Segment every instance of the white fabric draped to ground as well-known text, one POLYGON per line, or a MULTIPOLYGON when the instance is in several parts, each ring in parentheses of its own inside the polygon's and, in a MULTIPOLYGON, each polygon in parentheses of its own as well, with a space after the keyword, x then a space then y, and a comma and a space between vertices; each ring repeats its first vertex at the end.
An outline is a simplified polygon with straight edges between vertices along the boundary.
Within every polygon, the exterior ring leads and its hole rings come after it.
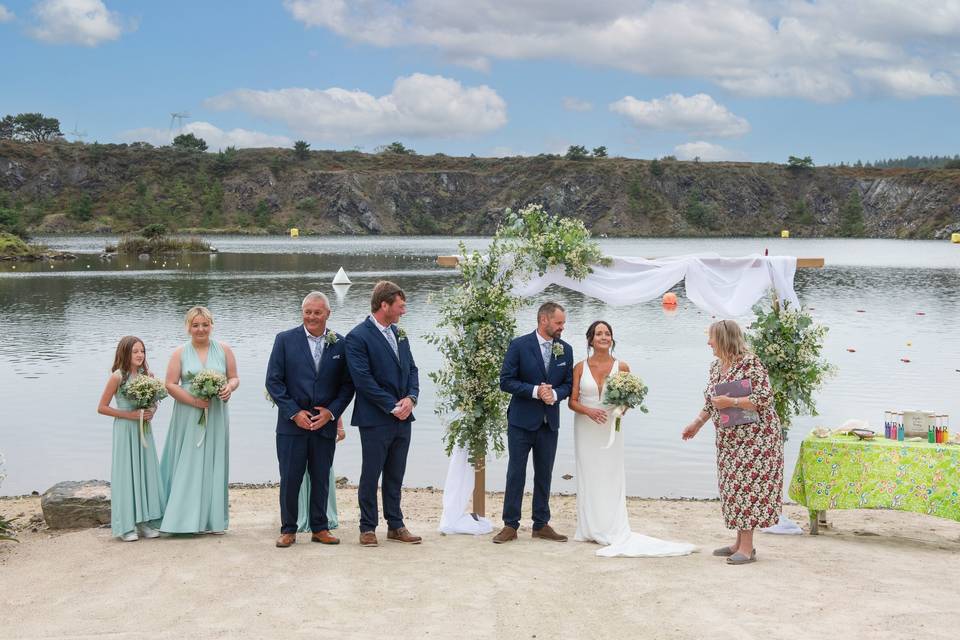
MULTIPOLYGON (((800 305, 793 285, 798 260, 791 256, 766 256, 724 257, 712 254, 699 256, 683 256, 652 259, 629 257, 613 257, 611 265, 594 267, 593 272, 580 282, 565 276, 562 268, 553 268, 546 273, 515 284, 514 293, 521 296, 532 296, 555 284, 591 296, 613 306, 637 304, 658 298, 682 280, 685 281, 686 297, 701 309, 721 318, 734 318, 747 314, 755 303, 772 288, 780 299, 796 310, 800 305)), ((474 472, 464 451, 455 451, 451 457, 444 491, 443 510, 439 530, 444 533, 484 534, 491 530, 489 521, 476 519, 465 510, 472 497, 474 472)))

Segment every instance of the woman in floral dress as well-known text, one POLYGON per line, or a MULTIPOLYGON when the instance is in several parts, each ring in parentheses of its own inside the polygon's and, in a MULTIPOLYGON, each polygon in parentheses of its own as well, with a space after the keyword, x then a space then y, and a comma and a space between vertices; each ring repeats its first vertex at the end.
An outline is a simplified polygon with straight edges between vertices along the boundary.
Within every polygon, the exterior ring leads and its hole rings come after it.
POLYGON ((779 419, 774 409, 772 392, 767 372, 759 358, 749 350, 740 327, 735 321, 723 320, 710 325, 708 342, 716 358, 710 366, 709 383, 704 392, 706 402, 696 419, 684 428, 682 436, 684 440, 693 438, 709 418, 713 420, 716 431, 718 477, 722 511, 727 528, 738 531, 735 544, 717 549, 712 554, 726 557, 729 564, 746 564, 755 561, 754 529, 776 525, 782 508, 783 464, 783 441, 779 419), (758 412, 758 422, 729 427, 721 426, 719 410, 732 407, 758 412), (748 396, 739 398, 713 394, 714 385, 747 379, 753 388, 748 396))

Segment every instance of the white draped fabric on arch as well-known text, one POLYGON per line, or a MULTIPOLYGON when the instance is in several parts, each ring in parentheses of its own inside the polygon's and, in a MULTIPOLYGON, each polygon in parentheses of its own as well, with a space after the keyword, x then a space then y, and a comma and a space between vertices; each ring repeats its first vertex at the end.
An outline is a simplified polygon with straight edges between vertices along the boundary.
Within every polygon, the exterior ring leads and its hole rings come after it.
MULTIPOLYGON (((592 273, 580 281, 565 276, 561 267, 553 268, 542 276, 535 276, 515 284, 514 293, 520 296, 532 296, 555 284, 598 299, 613 306, 637 304, 658 298, 681 281, 685 281, 686 297, 698 307, 720 318, 734 318, 747 314, 755 303, 772 288, 780 300, 797 309, 800 305, 794 286, 797 258, 790 256, 766 256, 724 257, 712 255, 682 256, 651 259, 631 257, 613 257, 610 266, 595 266, 592 273)), ((466 511, 474 489, 474 473, 465 451, 455 450, 451 456, 444 490, 443 507, 439 531, 446 534, 462 533, 475 535, 490 532, 493 526, 484 518, 477 519, 466 511)))

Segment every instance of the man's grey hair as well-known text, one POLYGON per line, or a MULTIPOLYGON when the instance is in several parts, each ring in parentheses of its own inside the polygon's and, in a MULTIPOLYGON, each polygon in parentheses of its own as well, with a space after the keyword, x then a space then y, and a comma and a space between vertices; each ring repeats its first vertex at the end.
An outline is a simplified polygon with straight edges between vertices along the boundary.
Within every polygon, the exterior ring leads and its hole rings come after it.
POLYGON ((317 291, 312 291, 306 295, 301 304, 301 311, 310 302, 315 300, 319 300, 323 302, 327 308, 327 309, 331 309, 328 297, 324 293, 317 291))

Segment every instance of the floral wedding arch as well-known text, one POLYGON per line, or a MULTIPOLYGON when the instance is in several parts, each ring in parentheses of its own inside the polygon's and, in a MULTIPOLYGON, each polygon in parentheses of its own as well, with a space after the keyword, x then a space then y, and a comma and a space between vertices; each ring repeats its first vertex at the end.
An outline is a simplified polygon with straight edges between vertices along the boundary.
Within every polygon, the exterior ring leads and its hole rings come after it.
MULTIPOLYGON (((793 287, 797 258, 758 256, 727 258, 714 255, 653 259, 606 256, 580 220, 550 216, 540 205, 530 205, 517 212, 508 211, 485 253, 467 251, 461 242, 458 265, 462 280, 440 293, 438 332, 426 337, 439 350, 444 362, 439 370, 430 374, 438 390, 437 414, 447 426, 443 437, 447 454, 451 456, 451 473, 456 460, 461 481, 467 464, 481 472, 487 455, 503 453, 508 396, 499 389, 500 366, 516 330, 515 314, 532 296, 555 283, 615 305, 635 304, 658 297, 684 279, 688 298, 697 306, 719 317, 738 317, 752 311, 758 316, 748 333, 753 349, 769 369, 777 412, 786 427, 799 412, 816 414, 813 394, 832 369, 820 358, 826 328, 816 325, 801 307, 793 287), (759 303, 772 288, 775 303, 769 312, 759 303)), ((454 516, 462 515, 465 504, 461 490, 449 506, 454 516)), ((448 474, 448 484, 444 499, 446 516, 452 474, 448 474)))

